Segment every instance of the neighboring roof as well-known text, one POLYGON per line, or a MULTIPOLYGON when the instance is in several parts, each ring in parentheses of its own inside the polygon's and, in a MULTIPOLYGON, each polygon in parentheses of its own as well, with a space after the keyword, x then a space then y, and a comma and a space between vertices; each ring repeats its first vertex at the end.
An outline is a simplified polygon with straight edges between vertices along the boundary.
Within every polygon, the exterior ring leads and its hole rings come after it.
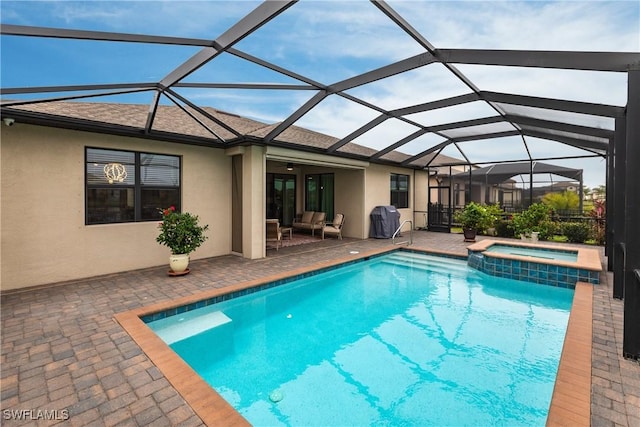
MULTIPOLYGON (((577 181, 582 181, 582 169, 574 169, 545 163, 535 162, 507 163, 503 163, 477 169, 471 170, 471 180, 492 185, 504 182, 515 176, 532 174, 541 174, 546 173, 560 176, 577 181)), ((467 180, 470 172, 465 172, 454 175, 467 180)))
MULTIPOLYGON (((258 56, 239 49, 254 40, 260 48, 286 52, 287 45, 296 39, 295 28, 277 25, 289 17, 289 11, 302 10, 315 2, 265 1, 221 33, 207 34, 207 38, 192 38, 58 28, 2 24, 0 33, 9 44, 16 40, 33 48, 66 41, 97 42, 96 50, 117 43, 121 47, 153 45, 171 49, 165 58, 169 72, 145 82, 114 81, 110 83, 15 87, 0 87, 2 114, 29 123, 166 140, 183 143, 222 147, 245 143, 287 146, 338 156, 362 158, 372 162, 388 163, 419 169, 443 163, 440 156, 452 150, 468 163, 473 163, 462 146, 467 142, 517 137, 529 160, 543 160, 544 156, 534 156, 527 146, 541 139, 576 148, 586 156, 606 156, 613 135, 615 119, 624 116, 624 106, 589 102, 591 91, 582 91, 580 101, 532 96, 488 90, 461 71, 466 66, 487 66, 491 69, 513 68, 622 74, 637 68, 640 58, 639 52, 601 52, 542 50, 452 49, 433 46, 409 21, 384 1, 378 0, 362 6, 377 17, 375 25, 401 33, 417 54, 399 60, 395 57, 380 61, 381 66, 351 75, 340 81, 320 81, 264 58, 279 58, 275 55, 258 56), (284 120, 268 125, 202 105, 202 101, 223 90, 264 91, 287 91, 298 105, 284 120), (301 129, 296 123, 328 99, 346 103, 349 107, 366 109, 374 117, 339 139, 301 129), (375 85, 404 77, 407 87, 413 87, 410 75, 436 69, 454 83, 446 96, 436 99, 442 80, 437 77, 414 89, 424 101, 411 105, 403 104, 401 94, 394 106, 378 104, 375 96, 367 96, 363 92, 375 93, 375 85), (270 82, 252 82, 251 71, 222 82, 216 80, 229 60, 245 64, 248 69, 268 70, 276 77, 270 82), (471 119, 460 119, 447 123, 438 122, 428 113, 473 104, 484 108, 471 119), (116 99, 133 94, 147 94, 151 100, 147 105, 112 103, 68 102, 74 100, 116 99), (380 129, 376 139, 378 149, 364 147, 357 138, 380 129), (400 137, 386 132, 384 126, 392 122, 408 131, 400 137), (288 31, 277 40, 261 45, 261 38, 272 31, 288 31), (202 67, 215 72, 197 74, 202 67), (416 142, 411 151, 404 149, 416 142)), ((414 2, 405 13, 429 6, 428 2, 414 2)), ((353 3, 330 2, 337 10, 355 7, 353 3)), ((370 38, 371 49, 386 41, 383 36, 370 38)), ((323 49, 329 54, 343 47, 338 42, 323 49)), ((3 61, 3 75, 12 70, 13 61, 3 61)), ((101 61, 116 61, 105 54, 101 61)), ((72 57, 75 51, 60 48, 72 57)), ((315 19, 331 19, 329 13, 315 19)), ((547 84, 543 78, 535 84, 547 84)), ((30 22, 39 22, 35 15, 30 22)))

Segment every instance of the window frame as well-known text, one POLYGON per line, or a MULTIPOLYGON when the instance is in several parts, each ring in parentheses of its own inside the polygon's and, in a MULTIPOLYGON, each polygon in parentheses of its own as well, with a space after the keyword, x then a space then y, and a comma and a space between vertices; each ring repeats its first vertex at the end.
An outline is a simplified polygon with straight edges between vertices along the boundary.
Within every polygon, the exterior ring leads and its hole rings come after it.
MULTIPOLYGON (((85 225, 89 226, 93 225, 122 224, 157 221, 162 218, 158 210, 157 217, 147 218, 143 218, 142 206, 143 200, 143 192, 150 190, 177 190, 177 203, 174 204, 177 211, 181 211, 182 199, 182 180, 183 160, 181 155, 144 151, 127 150, 125 149, 90 146, 85 146, 84 155, 84 175, 85 205, 84 207, 85 225), (133 154, 134 158, 133 165, 135 176, 133 185, 124 185, 120 184, 116 187, 106 182, 102 184, 93 184, 89 183, 88 167, 90 150, 101 150, 133 154), (133 189, 133 207, 134 215, 133 220, 94 222, 90 222, 89 201, 89 192, 93 189, 114 189, 133 189), (154 185, 142 185, 141 172, 143 166, 141 159, 143 155, 152 155, 171 157, 177 159, 178 171, 178 185, 174 187, 154 185)), ((168 206, 158 206, 159 209, 168 206)))
POLYGON ((410 176, 408 175, 396 173, 390 173, 390 205, 392 205, 397 209, 406 209, 410 207, 409 197, 410 183, 410 176), (401 177, 406 178, 406 189, 401 189, 400 182, 401 177), (400 205, 399 201, 403 201, 407 203, 400 205), (396 184, 394 189, 394 183, 396 184))

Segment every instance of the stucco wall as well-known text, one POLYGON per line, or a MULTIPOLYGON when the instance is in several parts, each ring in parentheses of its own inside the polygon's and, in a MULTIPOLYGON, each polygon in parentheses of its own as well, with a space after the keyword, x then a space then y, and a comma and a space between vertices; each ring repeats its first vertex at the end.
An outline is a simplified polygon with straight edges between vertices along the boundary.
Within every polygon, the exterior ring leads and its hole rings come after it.
POLYGON ((265 240, 266 236, 265 213, 266 197, 265 199, 266 187, 266 161, 263 147, 254 146, 244 148, 243 160, 243 257, 253 259, 262 258, 266 256, 265 240))
MULTIPOLYGON (((373 164, 366 170, 365 195, 366 193, 364 214, 365 216, 364 222, 366 225, 366 234, 368 237, 371 220, 369 215, 375 206, 387 206, 391 204, 390 189, 390 174, 395 173, 409 176, 409 208, 401 209, 397 211, 401 214, 400 223, 406 220, 413 220, 414 192, 415 180, 413 171, 409 169, 373 164)), ((404 225, 403 230, 408 230, 408 225, 404 225)))
MULTIPOLYGON (((413 206, 415 211, 414 218, 414 227, 418 228, 422 228, 427 226, 426 216, 428 208, 428 196, 429 178, 426 171, 416 171, 413 185, 414 191, 414 204, 413 206)), ((431 178, 432 185, 436 185, 436 179, 431 178)))
MULTIPOLYGON (((334 213, 341 213, 345 215, 345 222, 342 231, 343 236, 363 239, 367 237, 368 227, 365 233, 365 225, 362 219, 364 208, 364 194, 362 190, 364 187, 364 169, 348 169, 340 167, 324 167, 309 165, 299 165, 295 168, 298 177, 297 194, 297 212, 300 213, 304 211, 304 178, 307 174, 334 173, 334 213)), ((333 218, 326 217, 326 221, 331 222, 333 218)))
POLYGON ((208 241, 191 255, 193 259, 229 254, 231 245, 230 209, 231 159, 221 150, 161 142, 17 124, 1 128, 1 243, 0 285, 2 290, 7 290, 159 265, 168 264, 169 249, 156 243, 157 222, 147 222, 85 226, 85 208, 84 160, 86 146, 151 152, 182 156, 182 198, 183 210, 199 215, 203 224, 209 224, 208 241))
POLYGON ((345 220, 342 232, 343 236, 364 239, 368 237, 368 227, 363 218, 363 213, 365 209, 365 197, 363 191, 365 180, 365 171, 361 169, 350 170, 344 169, 335 169, 335 212, 345 214, 345 220))

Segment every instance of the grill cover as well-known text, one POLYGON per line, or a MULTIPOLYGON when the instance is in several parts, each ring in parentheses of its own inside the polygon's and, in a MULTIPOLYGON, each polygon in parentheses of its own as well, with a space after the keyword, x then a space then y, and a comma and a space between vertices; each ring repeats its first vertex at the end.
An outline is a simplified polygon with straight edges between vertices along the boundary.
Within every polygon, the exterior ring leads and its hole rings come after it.
POLYGON ((395 207, 396 206, 378 206, 373 209, 370 215, 371 223, 369 237, 374 238, 392 238, 395 231, 399 228, 400 222, 400 214, 395 207))

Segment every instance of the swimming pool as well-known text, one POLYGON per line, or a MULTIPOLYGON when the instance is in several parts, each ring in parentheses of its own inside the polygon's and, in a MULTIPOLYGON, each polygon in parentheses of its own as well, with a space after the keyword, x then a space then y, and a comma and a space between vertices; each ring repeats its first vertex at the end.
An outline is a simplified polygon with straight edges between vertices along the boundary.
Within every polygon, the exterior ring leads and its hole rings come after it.
POLYGON ((464 261, 406 253, 381 256, 281 286, 148 323, 157 333, 254 425, 301 424, 348 425, 392 424, 527 425, 544 423, 552 391, 573 291, 548 287, 533 287, 523 282, 491 277, 468 268, 464 261), (204 313, 218 327, 203 329, 200 314, 204 313))

